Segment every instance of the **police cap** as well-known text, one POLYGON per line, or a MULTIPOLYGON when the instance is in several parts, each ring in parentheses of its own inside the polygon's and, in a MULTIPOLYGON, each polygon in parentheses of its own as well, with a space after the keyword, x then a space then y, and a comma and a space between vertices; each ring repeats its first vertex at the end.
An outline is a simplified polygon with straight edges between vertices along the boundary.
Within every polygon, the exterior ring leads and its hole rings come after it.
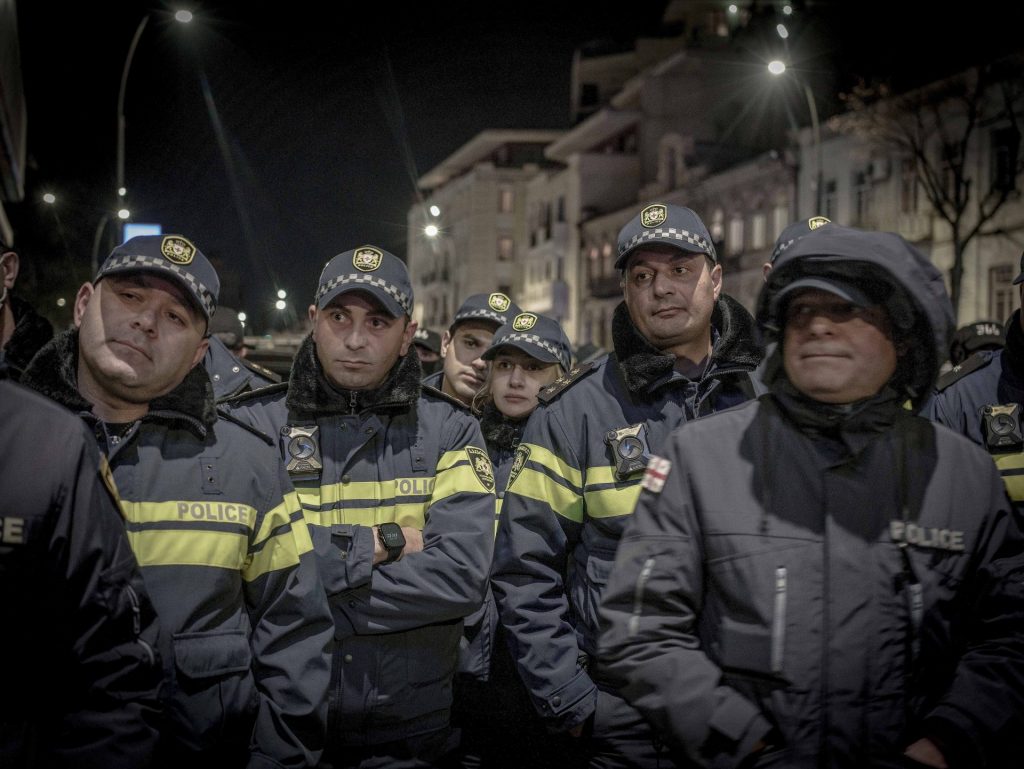
POLYGON ((174 234, 137 236, 116 247, 102 264, 94 279, 94 284, 107 275, 141 272, 155 273, 182 286, 200 309, 207 321, 211 319, 216 309, 220 283, 216 270, 201 251, 186 237, 174 234))
POLYGON ((717 264, 718 259, 710 234, 699 216, 689 208, 668 204, 655 203, 647 206, 624 226, 618 236, 618 256, 614 265, 615 269, 623 270, 630 254, 638 247, 656 242, 673 246, 683 251, 703 254, 717 264))
POLYGON ((802 219, 792 223, 785 227, 775 242, 769 261, 773 265, 783 251, 811 232, 831 223, 831 219, 821 216, 815 216, 808 219, 802 219))
POLYGON ((380 302, 388 313, 394 317, 411 316, 413 301, 413 290, 406 265, 396 256, 376 246, 367 245, 335 255, 326 265, 321 272, 315 297, 315 303, 320 310, 326 308, 334 298, 347 292, 360 291, 370 294, 380 302))
POLYGON ((545 363, 558 363, 567 371, 571 365, 571 346, 559 323, 548 317, 528 312, 523 312, 516 315, 510 322, 503 325, 496 331, 491 344, 481 357, 485 360, 494 360, 501 346, 512 346, 545 363))
POLYGON ((493 323, 497 326, 503 325, 520 312, 519 308, 506 294, 499 292, 493 292, 489 294, 482 293, 469 296, 458 309, 449 328, 450 333, 462 321, 475 320, 493 323))

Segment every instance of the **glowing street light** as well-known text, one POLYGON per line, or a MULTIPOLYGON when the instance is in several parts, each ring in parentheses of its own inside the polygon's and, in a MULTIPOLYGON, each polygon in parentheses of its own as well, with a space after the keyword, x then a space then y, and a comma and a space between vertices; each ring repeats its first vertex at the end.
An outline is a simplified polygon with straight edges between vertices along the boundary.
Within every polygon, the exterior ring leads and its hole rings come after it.
POLYGON ((117 212, 118 218, 122 220, 128 220, 130 217, 130 210, 126 208, 120 208, 117 212))
POLYGON ((286 298, 287 294, 285 290, 280 288, 277 292, 277 297, 282 300, 286 298))
POLYGON ((440 208, 436 204, 429 207, 429 213, 435 218, 439 216, 441 212, 440 208))
POLYGON ((243 311, 239 311, 237 315, 238 320, 242 323, 244 324, 246 322, 247 318, 247 314, 243 311))
POLYGON ((278 310, 284 310, 288 304, 282 299, 278 299, 275 304, 275 308, 278 310))
MULTIPOLYGON (((823 184, 823 163, 819 117, 814 96, 812 91, 806 82, 794 75, 799 85, 801 85, 807 102, 812 124, 812 134, 815 152, 816 164, 815 215, 822 214, 823 184)), ((773 76, 779 76, 786 72, 787 68, 784 62, 780 60, 771 60, 766 67, 773 76)))
POLYGON ((424 234, 429 238, 436 238, 439 234, 440 231, 436 224, 429 224, 424 227, 424 234))
POLYGON ((780 38, 784 40, 788 38, 789 34, 787 29, 785 25, 780 23, 776 27, 777 32, 780 38))
POLYGON ((52 205, 56 203, 56 196, 52 193, 48 192, 43 194, 42 199, 46 204, 52 205))
POLYGON ((730 14, 734 15, 738 13, 738 6, 735 4, 730 4, 727 9, 729 14, 730 14))
POLYGON ((793 9, 791 5, 787 4, 782 7, 783 14, 788 16, 793 13, 793 9))

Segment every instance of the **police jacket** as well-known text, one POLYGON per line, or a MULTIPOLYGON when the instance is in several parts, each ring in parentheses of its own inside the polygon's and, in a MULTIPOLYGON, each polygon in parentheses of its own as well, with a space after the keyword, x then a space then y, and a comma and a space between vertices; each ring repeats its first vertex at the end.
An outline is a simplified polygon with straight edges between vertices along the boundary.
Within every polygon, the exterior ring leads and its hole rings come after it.
POLYGON ((315 764, 323 745, 330 666, 331 622, 305 528, 291 523, 300 520, 297 498, 275 452, 264 437, 217 414, 208 377, 201 366, 194 367, 178 388, 152 402, 148 413, 121 436, 110 436, 76 389, 78 350, 77 330, 61 333, 31 361, 24 382, 77 412, 107 447, 130 539, 162 626, 160 647, 168 667, 167 702, 169 720, 161 752, 192 763, 203 760, 225 766, 249 761, 249 766, 303 766, 315 764))
POLYGON ((414 349, 401 358, 384 384, 374 391, 341 391, 325 379, 311 337, 298 350, 289 383, 250 393, 227 402, 234 414, 280 437, 281 450, 292 471, 335 620, 335 673, 331 700, 330 739, 340 744, 369 745, 388 742, 447 727, 450 717, 452 681, 464 618, 482 603, 493 546, 494 481, 476 420, 464 408, 432 388, 421 386, 419 360, 414 349), (372 527, 386 521, 423 530, 423 550, 374 567, 372 527))
POLYGON ((0 470, 0 766, 10 769, 39 766, 132 769, 148 766, 157 741, 161 671, 157 650, 157 622, 125 533, 107 467, 81 422, 50 401, 7 380, 5 367, 0 366, 0 444, 5 448, 0 470))
POLYGON ((585 660, 595 653, 598 629, 597 602, 604 589, 621 533, 634 508, 648 454, 659 447, 673 428, 691 419, 734 406, 752 397, 754 387, 749 375, 759 362, 761 351, 751 316, 734 300, 723 295, 713 311, 714 346, 707 370, 694 382, 674 371, 675 358, 658 353, 636 330, 623 303, 613 317, 614 354, 573 370, 565 380, 541 391, 539 406, 530 417, 511 472, 498 527, 492 585, 520 674, 538 711, 555 730, 565 730, 585 721, 595 708, 596 690, 585 660))
MULTIPOLYGON (((952 768, 1019 766, 1019 736, 1024 725, 1024 539, 991 460, 976 445, 917 415, 947 347, 952 315, 938 271, 907 259, 863 248, 850 253, 834 243, 838 255, 884 267, 912 304, 918 351, 905 350, 893 377, 878 395, 851 405, 814 403, 794 389, 779 366, 769 366, 771 392, 739 408, 682 426, 648 467, 636 511, 624 535, 601 609, 604 630, 600 642, 602 673, 649 719, 684 766, 902 767, 904 749, 919 738, 931 738, 952 768), (769 748, 747 761, 759 739, 769 748)), ((808 245, 802 240, 778 261, 771 279, 808 245)), ((759 320, 777 284, 770 281, 759 303, 759 320)))
POLYGON ((232 353, 219 338, 213 335, 209 337, 209 348, 203 360, 203 364, 209 375, 213 386, 215 399, 218 401, 280 382, 281 378, 273 372, 232 353))
POLYGON ((7 294, 15 324, 11 337, 0 353, 8 367, 7 377, 15 381, 19 381, 21 374, 32 358, 53 336, 53 328, 49 321, 39 315, 29 303, 11 294, 7 294))
MULTIPOLYGON (((483 604, 479 609, 465 619, 464 636, 460 644, 458 672, 482 681, 489 680, 493 654, 503 652, 496 646, 504 641, 499 641, 499 620, 497 606, 489 585, 483 604)), ((479 422, 493 470, 497 497, 495 508, 495 531, 500 517, 502 502, 515 455, 525 425, 526 419, 511 420, 503 416, 492 403, 487 403, 479 416, 479 422)))
POLYGON ((1022 411, 1024 407, 1024 336, 1020 324, 1020 310, 1016 310, 1008 325, 1006 348, 975 353, 938 380, 934 396, 924 407, 923 414, 963 435, 989 451, 999 469, 1011 500, 1019 506, 1024 505, 1024 442, 1021 435, 1022 411), (1005 419, 1006 429, 998 427, 994 421, 999 415, 985 415, 986 406, 1017 406, 1016 412, 1005 419))

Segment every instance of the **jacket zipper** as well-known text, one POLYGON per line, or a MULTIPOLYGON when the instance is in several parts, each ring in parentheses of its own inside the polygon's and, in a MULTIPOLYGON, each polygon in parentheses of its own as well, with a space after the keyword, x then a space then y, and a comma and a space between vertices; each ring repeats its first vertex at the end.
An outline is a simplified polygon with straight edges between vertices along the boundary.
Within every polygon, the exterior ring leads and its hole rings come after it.
POLYGON ((637 578, 634 594, 634 603, 633 612, 628 625, 630 638, 639 632, 639 624, 642 612, 642 606, 646 583, 649 579, 655 563, 655 557, 649 557, 645 561, 643 566, 637 578))
POLYGON ((775 568, 775 584, 771 650, 771 673, 776 674, 781 674, 783 670, 785 635, 787 587, 787 570, 785 566, 775 568))
POLYGON ((132 610, 132 618, 133 634, 137 642, 141 645, 144 650, 150 665, 155 665, 156 661, 154 652, 152 648, 146 641, 141 638, 141 611, 139 599, 133 587, 130 584, 126 586, 126 591, 130 601, 132 610))

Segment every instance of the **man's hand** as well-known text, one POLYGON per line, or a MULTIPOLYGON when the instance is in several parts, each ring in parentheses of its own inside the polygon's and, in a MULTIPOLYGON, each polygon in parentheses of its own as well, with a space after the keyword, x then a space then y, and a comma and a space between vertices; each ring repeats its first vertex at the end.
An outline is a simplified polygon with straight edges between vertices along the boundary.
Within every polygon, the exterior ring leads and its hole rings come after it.
POLYGON ((948 765, 942 753, 936 745, 930 740, 926 738, 922 738, 913 743, 905 750, 904 755, 916 762, 925 766, 934 767, 937 769, 948 769, 948 765))

